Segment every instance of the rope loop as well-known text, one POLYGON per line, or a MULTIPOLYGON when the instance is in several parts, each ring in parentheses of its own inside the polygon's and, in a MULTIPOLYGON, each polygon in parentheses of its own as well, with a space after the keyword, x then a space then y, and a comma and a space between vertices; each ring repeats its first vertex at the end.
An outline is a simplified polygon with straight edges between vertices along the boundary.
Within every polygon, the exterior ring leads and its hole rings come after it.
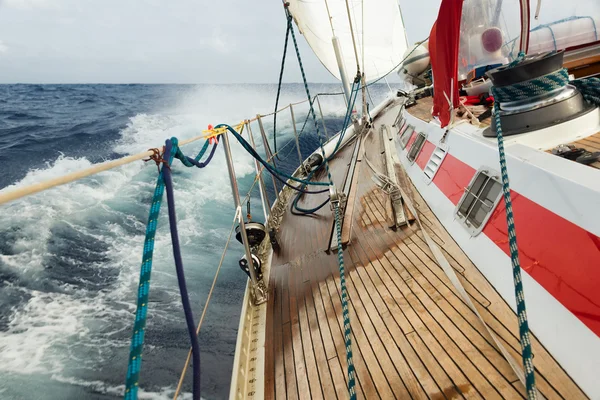
POLYGON ((498 87, 493 87, 493 94, 495 100, 501 103, 506 102, 512 102, 531 98, 547 94, 555 90, 565 87, 569 82, 569 75, 567 69, 563 69, 538 77, 525 81, 509 85, 498 87))
POLYGON ((163 156, 165 152, 165 146, 163 146, 162 151, 157 148, 152 148, 147 150, 150 151, 154 153, 148 157, 150 158, 144 159, 142 160, 145 162, 154 161, 156 164, 159 174, 160 172, 160 164, 164 165, 168 168, 170 168, 169 164, 163 157, 163 156))

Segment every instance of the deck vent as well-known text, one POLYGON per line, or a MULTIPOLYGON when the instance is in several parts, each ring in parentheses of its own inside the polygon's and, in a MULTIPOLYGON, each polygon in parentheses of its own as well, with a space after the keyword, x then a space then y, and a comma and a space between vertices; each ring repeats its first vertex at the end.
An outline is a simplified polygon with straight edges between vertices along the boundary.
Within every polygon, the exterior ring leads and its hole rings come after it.
POLYGON ((447 147, 437 146, 433 152, 429 160, 424 169, 425 181, 428 185, 432 181, 447 153, 447 147))
POLYGON ((409 151, 407 155, 407 157, 412 165, 415 161, 418 155, 421 151, 425 143, 426 139, 426 134, 421 132, 419 132, 409 151))
POLYGON ((400 145, 402 149, 405 149, 409 140, 412 135, 414 131, 414 127, 408 125, 400 137, 400 145))
POLYGON ((478 235, 485 225, 499 201, 501 197, 502 186, 499 179, 499 173, 490 169, 484 168, 478 170, 463 194, 455 210, 456 216, 459 221, 469 232, 473 236, 478 235))

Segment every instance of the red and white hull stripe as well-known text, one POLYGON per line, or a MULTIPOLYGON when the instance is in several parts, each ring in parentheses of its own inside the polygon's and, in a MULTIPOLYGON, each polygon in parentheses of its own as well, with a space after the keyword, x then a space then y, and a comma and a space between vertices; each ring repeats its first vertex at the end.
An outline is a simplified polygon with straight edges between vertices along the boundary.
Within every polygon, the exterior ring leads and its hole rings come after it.
MULTIPOLYGON (((535 334, 587 394, 594 398, 600 398, 600 385, 597 381, 600 367, 600 171, 537 150, 514 139, 508 139, 506 143, 508 168, 516 229, 530 324, 535 334)), ((481 233, 473 238, 455 218, 455 208, 474 175, 481 166, 500 171, 496 141, 484 138, 476 128, 466 124, 457 126, 449 132, 445 141, 447 153, 432 181, 426 180, 423 171, 444 132, 436 122, 425 123, 404 111, 404 116, 417 132, 426 133, 427 140, 413 164, 409 162, 406 155, 416 137, 414 133, 403 151, 396 139, 398 156, 420 193, 449 232, 481 271, 514 309, 515 303, 508 244, 504 203, 500 201, 481 233)), ((585 125, 598 127, 600 112, 589 115, 585 125)), ((556 134, 549 132, 548 137, 556 134)))

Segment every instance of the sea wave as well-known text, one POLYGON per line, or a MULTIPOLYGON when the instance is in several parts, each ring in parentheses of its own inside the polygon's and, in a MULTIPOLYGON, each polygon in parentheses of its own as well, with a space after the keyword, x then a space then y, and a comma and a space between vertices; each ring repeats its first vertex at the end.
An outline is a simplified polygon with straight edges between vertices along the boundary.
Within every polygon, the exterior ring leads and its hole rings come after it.
MULTIPOLYGON (((0 386, 4 398, 19 398, 11 388, 26 377, 82 388, 89 394, 101 394, 107 398, 120 396, 127 363, 130 333, 135 310, 136 290, 147 216, 157 175, 155 165, 137 162, 4 205, 0 216, 0 375, 6 378, 0 386)), ((10 184, 3 191, 33 184, 87 168, 100 158, 108 159, 162 146, 165 139, 175 136, 181 140, 197 136, 208 124, 235 123, 273 108, 274 85, 203 85, 163 88, 135 86, 93 88, 76 86, 67 88, 36 86, 15 89, 20 95, 30 98, 49 92, 61 98, 45 97, 45 103, 62 111, 46 126, 54 129, 59 122, 69 121, 65 128, 47 136, 45 140, 73 140, 74 134, 81 139, 48 160, 20 165, 24 171, 9 171, 10 184), (65 102, 76 107, 83 96, 104 105, 97 112, 95 121, 66 111, 65 102), (124 120, 118 102, 134 108, 135 100, 153 105, 132 113, 124 120), (147 99, 160 90, 168 92, 151 101, 147 99), (119 124, 118 135, 106 133, 119 124), (115 115, 108 120, 101 115, 115 115)), ((234 211, 223 150, 219 149, 210 165, 202 170, 185 168, 177 164, 173 167, 179 231, 193 304, 201 304, 208 289, 233 217, 234 211)), ((172 395, 170 387, 187 351, 187 335, 179 304, 179 295, 173 265, 167 217, 162 213, 155 243, 150 316, 144 365, 152 380, 144 383, 149 392, 142 392, 139 398, 162 399, 172 395)), ((216 398, 226 395, 245 276, 239 271, 234 253, 226 258, 227 269, 222 273, 224 291, 213 299, 214 312, 205 323, 211 334, 201 336, 203 348, 211 348, 202 355, 214 360, 205 375, 216 398)), ((247 191, 253 180, 254 166, 252 158, 236 143, 232 142, 232 153, 240 187, 247 191)), ((320 103, 332 134, 338 128, 346 107, 337 99, 324 97, 320 103)), ((291 115, 287 110, 277 120, 279 145, 284 146, 293 139, 291 115)), ((304 157, 313 151, 318 141, 309 128, 300 140, 304 157)), ((284 105, 303 97, 303 87, 291 85, 283 94, 280 104, 284 105)), ((295 107, 298 129, 308 112, 304 103, 295 107)), ((198 142, 184 147, 185 154, 195 155, 202 143, 198 142)), ((292 171, 299 161, 295 157, 280 167, 292 171)), ((81 398, 61 386, 62 398, 81 398)), ((264 127, 270 132, 273 122, 272 117, 264 117, 264 127)), ((253 126, 260 153, 262 148, 258 127, 253 126)), ((0 142, 14 131, 0 130, 0 142)), ((253 204, 259 204, 256 191, 253 204)))

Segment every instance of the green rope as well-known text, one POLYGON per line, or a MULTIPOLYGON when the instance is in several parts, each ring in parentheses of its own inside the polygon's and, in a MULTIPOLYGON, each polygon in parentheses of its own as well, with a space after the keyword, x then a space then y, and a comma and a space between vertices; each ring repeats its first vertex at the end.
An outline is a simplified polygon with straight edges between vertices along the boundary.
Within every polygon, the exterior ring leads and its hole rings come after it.
MULTIPOLYGON (((157 179, 149 214, 144 243, 142 260, 138 290, 137 306, 133 331, 130 348, 129 364, 127 371, 125 395, 125 400, 133 400, 137 399, 138 393, 138 387, 141 368, 142 356, 148 307, 148 303, 155 237, 156 233, 165 186, 162 168, 161 170, 157 179)), ((165 161, 163 168, 169 168, 177 154, 181 153, 182 157, 177 157, 188 166, 192 166, 180 150, 176 144, 169 155, 169 159, 165 161)), ((204 145, 195 159, 197 161, 204 155, 208 148, 210 142, 206 141, 204 145)))
MULTIPOLYGON (((149 214, 144 245, 138 290, 137 307, 130 349, 129 363, 127 373, 126 381, 125 400, 133 400, 137 399, 138 391, 138 384, 141 368, 142 356, 147 316, 148 304, 154 245, 154 241, 156 233, 163 195, 165 190, 162 169, 157 179, 149 214)), ((173 161, 174 153, 172 152, 169 158, 163 168, 168 167, 173 161)))
MULTIPOLYGON (((533 360, 526 308, 525 299, 522 281, 518 247, 515 228, 508 173, 507 171, 503 137, 501 124, 499 102, 495 100, 494 105, 494 116, 499 152, 504 202, 506 210, 506 217, 508 229, 508 234, 510 254, 513 272, 513 277, 517 307, 517 313, 519 325, 520 341, 522 353, 522 358, 525 374, 525 383, 528 399, 532 400, 537 398, 533 360)), ((496 87, 492 87, 492 93, 496 99, 496 87)))
POLYGON ((344 260, 343 253, 341 229, 340 213, 338 205, 334 204, 335 217, 337 237, 337 253, 340 275, 341 297, 343 316, 344 339, 346 348, 346 352, 348 367, 348 389, 350 400, 356 400, 355 379, 355 370, 353 360, 351 334, 351 330, 348 301, 349 300, 346 286, 344 260))
MULTIPOLYGON (((503 136, 500 113, 500 103, 521 100, 545 94, 564 87, 569 83, 573 84, 582 94, 585 100, 596 105, 600 105, 600 78, 591 78, 576 80, 569 82, 567 69, 562 69, 527 81, 501 87, 492 87, 492 94, 495 100, 494 105, 494 120, 498 144, 504 200, 506 213, 510 254, 513 271, 513 277, 515 292, 523 364, 525 372, 525 382, 528 398, 533 399, 537 398, 533 360, 524 293, 522 281, 518 247, 516 235, 508 174, 507 170, 503 136)), ((516 60, 510 64, 509 69, 519 64, 526 56, 521 52, 516 60)))
MULTIPOLYGON (((342 306, 344 325, 344 331, 346 350, 348 382, 348 391, 350 400, 356 400, 355 381, 355 371, 353 363, 352 351, 351 330, 347 290, 346 286, 341 237, 341 226, 338 205, 334 204, 334 208, 338 238, 338 257, 342 298, 342 306)), ((310 108, 310 112, 314 122, 315 128, 326 169, 330 186, 333 187, 333 182, 327 158, 325 153, 313 104, 311 101, 311 97, 296 38, 293 24, 289 24, 295 49, 302 77, 310 108)), ((286 7, 286 17, 291 18, 289 12, 286 7)))
POLYGON ((593 78, 588 78, 571 81, 571 82, 582 94, 585 100, 600 107, 600 78, 592 77, 593 78))
POLYGON ((559 89, 565 86, 569 83, 568 72, 565 68, 561 70, 539 77, 526 81, 510 85, 499 87, 495 87, 494 92, 494 98, 501 103, 504 102, 518 101, 541 95, 546 94, 554 90, 559 89))

